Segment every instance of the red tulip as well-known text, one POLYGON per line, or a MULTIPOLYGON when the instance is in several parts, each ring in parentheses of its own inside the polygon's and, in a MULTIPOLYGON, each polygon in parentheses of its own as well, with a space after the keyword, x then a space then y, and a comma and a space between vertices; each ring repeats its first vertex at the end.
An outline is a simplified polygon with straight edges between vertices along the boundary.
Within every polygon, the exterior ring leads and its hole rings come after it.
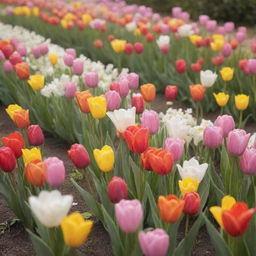
POLYGON ((176 63, 176 70, 178 73, 182 73, 186 72, 186 64, 185 60, 181 59, 178 60, 177 59, 175 65, 176 63))
POLYGON ((26 79, 28 79, 30 75, 30 72, 28 64, 24 62, 22 62, 15 65, 15 70, 18 77, 23 80, 26 79))
POLYGON ((14 154, 11 148, 7 147, 4 147, 0 148, 0 169, 1 169, 5 172, 10 172, 14 170, 16 166, 16 159, 14 154))
POLYGON ((147 42, 153 42, 154 40, 154 35, 152 33, 148 33, 147 32, 146 37, 147 42))
POLYGON ((103 47, 103 43, 102 40, 95 40, 93 43, 94 47, 98 49, 101 49, 103 47))
POLYGON ((222 65, 224 61, 224 57, 222 56, 214 56, 214 58, 213 56, 211 60, 213 65, 218 66, 222 65))
POLYGON ((158 150, 158 149, 150 147, 149 147, 141 154, 140 158, 141 156, 141 164, 144 169, 148 171, 151 171, 152 169, 150 162, 149 153, 152 153, 158 150))
POLYGON ((168 85, 165 89, 165 96, 167 100, 171 100, 176 99, 178 92, 178 87, 174 85, 168 85))
POLYGON ((191 65, 191 69, 195 72, 200 72, 202 68, 202 65, 199 63, 192 63, 191 65))
POLYGON ((136 153, 140 153, 139 154, 143 152, 148 148, 149 142, 149 132, 147 128, 144 128, 140 126, 129 126, 124 133, 124 138, 127 143, 130 150, 136 153))
POLYGON ((110 42, 114 40, 116 38, 112 35, 108 35, 108 41, 110 42))
POLYGON ((183 199, 185 202, 183 210, 183 213, 187 214, 191 216, 197 214, 200 208, 201 197, 200 196, 197 192, 189 192, 191 193, 186 193, 183 197, 183 199))
POLYGON ((5 56, 5 58, 7 58, 8 59, 14 51, 14 47, 10 44, 8 44, 1 48, 2 51, 5 56))
POLYGON ((136 42, 133 46, 136 53, 140 54, 144 51, 144 47, 142 43, 138 42, 136 42))
POLYGON ((132 54, 134 49, 133 45, 129 43, 128 42, 125 46, 124 52, 128 55, 132 54))
POLYGON ((84 146, 81 144, 73 144, 68 152, 69 157, 75 166, 80 169, 85 168, 90 164, 90 158, 88 153, 84 146))
POLYGON ((38 125, 30 125, 27 130, 28 142, 29 140, 30 145, 34 146, 38 146, 43 144, 44 142, 44 135, 40 126, 38 125))
POLYGON ((18 132, 13 132, 15 133, 11 133, 8 137, 3 137, 1 138, 3 146, 11 148, 16 158, 19 158, 22 154, 21 148, 22 150, 24 147, 24 143, 22 135, 18 132))
POLYGON ((144 110, 144 100, 141 94, 135 94, 137 95, 133 95, 132 100, 132 106, 136 108, 136 113, 139 114, 137 113, 142 113, 144 110))
POLYGON ((201 101, 204 97, 205 91, 205 87, 200 84, 196 84, 194 85, 190 85, 189 87, 191 96, 194 101, 201 101))
POLYGON ((110 181, 108 185, 108 191, 109 199, 110 199, 112 203, 117 203, 123 199, 126 199, 128 196, 128 187, 126 183, 122 178, 114 176, 110 181))
POLYGON ((197 59, 197 63, 201 64, 203 67, 204 61, 205 60, 201 57, 197 59))
POLYGON ((22 62, 22 58, 19 53, 13 53, 9 58, 9 60, 14 67, 15 65, 22 62))

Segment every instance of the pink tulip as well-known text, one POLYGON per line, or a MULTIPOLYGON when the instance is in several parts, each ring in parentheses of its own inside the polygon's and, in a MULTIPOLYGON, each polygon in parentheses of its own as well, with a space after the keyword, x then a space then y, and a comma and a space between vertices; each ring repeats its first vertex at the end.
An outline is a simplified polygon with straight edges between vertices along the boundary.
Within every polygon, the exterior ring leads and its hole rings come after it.
POLYGON ((190 14, 187 12, 182 12, 180 16, 180 18, 184 20, 186 22, 188 22, 190 18, 190 14))
POLYGON ((176 18, 179 18, 182 12, 182 9, 179 7, 173 7, 172 10, 172 16, 176 18))
POLYGON ((231 33, 234 29, 235 28, 235 24, 232 22, 226 22, 224 25, 225 30, 227 33, 231 33))
POLYGON ((225 43, 222 49, 222 53, 221 51, 222 56, 227 57, 231 55, 232 53, 232 47, 229 43, 225 43))
POLYGON ((116 109, 119 109, 121 102, 121 98, 118 92, 114 91, 115 90, 111 90, 105 93, 105 97, 107 101, 107 109, 108 111, 112 111, 116 109))
POLYGON ((202 25, 206 25, 206 24, 209 20, 209 16, 205 15, 200 15, 199 18, 199 23, 202 25))
POLYGON ((115 204, 115 214, 117 222, 120 227, 121 230, 126 233, 131 233, 136 231, 139 227, 142 221, 143 217, 143 210, 140 201, 136 200, 126 200, 122 199, 119 203, 115 204))
POLYGON ((44 55, 48 54, 49 50, 48 46, 46 43, 44 44, 39 45, 39 48, 42 55, 44 55))
POLYGON ((72 69, 73 73, 77 75, 81 75, 83 72, 84 68, 84 64, 83 60, 79 59, 75 59, 73 62, 72 69))
POLYGON ((72 82, 65 82, 64 85, 64 92, 66 97, 69 98, 74 98, 76 93, 77 89, 76 83, 71 81, 72 82))
POLYGON ((44 140, 45 140, 43 132, 40 126, 38 125, 30 125, 27 130, 27 135, 29 143, 32 146, 38 146, 44 144, 44 140))
POLYGON ((245 40, 247 36, 246 33, 242 32, 237 32, 235 36, 236 36, 236 40, 240 43, 241 43, 245 40))
POLYGON ((135 73, 129 73, 127 77, 127 78, 129 82, 129 88, 132 89, 137 89, 139 86, 139 75, 135 73))
POLYGON ((168 34, 170 31, 170 27, 166 24, 162 23, 161 26, 161 30, 162 34, 168 34))
POLYGON ((160 126, 160 122, 159 118, 158 113, 153 110, 145 110, 142 115, 141 120, 141 125, 149 130, 150 134, 156 134, 160 126))
POLYGON ((252 175, 256 175, 256 149, 254 148, 246 148, 246 149, 240 158, 240 168, 245 174, 252 175))
POLYGON ((127 79, 121 79, 118 83, 118 92, 122 98, 127 96, 129 92, 129 80, 127 79))
POLYGON ((228 136, 229 132, 233 130, 235 126, 235 123, 233 117, 229 115, 221 115, 223 116, 218 116, 214 123, 215 126, 221 127, 223 131, 223 135, 224 137, 228 136))
POLYGON ((249 59, 248 62, 248 66, 247 64, 250 73, 252 74, 256 74, 256 59, 249 59))
POLYGON ((11 43, 16 49, 19 43, 19 40, 16 38, 13 38, 11 39, 11 43))
POLYGON ((167 253, 169 246, 169 237, 167 233, 162 229, 154 229, 156 230, 151 230, 146 232, 142 231, 140 232, 138 237, 139 239, 140 248, 145 256, 165 256, 167 253))
POLYGON ((27 49, 25 45, 23 44, 19 44, 17 48, 17 52, 22 56, 26 56, 27 53, 27 49))
POLYGON ((247 32, 247 28, 243 26, 239 26, 241 27, 238 27, 238 32, 242 32, 246 34, 247 32))
POLYGON ((72 48, 69 48, 65 50, 66 53, 73 56, 75 59, 77 55, 76 53, 76 50, 72 48))
POLYGON ((160 21, 161 17, 160 14, 156 13, 154 13, 152 17, 152 19, 155 23, 156 22, 160 21))
POLYGON ((92 88, 93 88, 97 87, 99 79, 98 74, 97 72, 90 72, 86 73, 86 74, 84 78, 85 84, 86 82, 87 87, 92 88))
POLYGON ((5 58, 5 57, 2 51, 0 49, 0 61, 4 60, 5 58))
POLYGON ((69 54, 65 54, 63 57, 64 64, 69 67, 72 67, 74 59, 74 57, 73 56, 69 54))
POLYGON ((65 179, 65 169, 63 161, 59 159, 56 157, 50 157, 43 161, 46 165, 46 180, 49 185, 55 187, 59 186, 63 184, 65 179))
POLYGON ((209 31, 215 31, 217 26, 217 22, 214 20, 210 20, 206 22, 206 29, 209 31))
POLYGON ((39 58, 41 55, 40 47, 38 46, 36 46, 32 48, 31 51, 33 55, 35 58, 39 58))
POLYGON ((9 72, 13 71, 13 66, 9 60, 6 60, 3 64, 3 68, 4 72, 9 72))
POLYGON ((238 129, 232 130, 234 131, 229 132, 227 139, 227 149, 228 153, 234 156, 238 156, 242 155, 246 148, 248 144, 250 138, 250 134, 248 134, 244 131, 246 130, 238 129))
POLYGON ((204 129, 203 138, 203 142, 206 147, 213 148, 217 148, 222 144, 223 138, 223 131, 221 127, 217 126, 209 126, 204 129))
POLYGON ((184 147, 185 141, 183 139, 177 138, 173 138, 169 137, 171 138, 167 138, 164 143, 164 149, 172 154, 174 161, 178 161, 180 160, 182 156, 184 151, 184 147))
POLYGON ((219 34, 225 35, 226 32, 224 26, 219 26, 217 30, 219 34))

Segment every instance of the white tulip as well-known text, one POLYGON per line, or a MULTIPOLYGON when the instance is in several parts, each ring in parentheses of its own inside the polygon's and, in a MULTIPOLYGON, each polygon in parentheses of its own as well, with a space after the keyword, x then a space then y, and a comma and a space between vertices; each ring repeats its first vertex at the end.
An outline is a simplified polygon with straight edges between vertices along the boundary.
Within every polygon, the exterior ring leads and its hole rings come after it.
POLYGON ((216 80, 218 75, 210 70, 205 70, 207 71, 201 71, 200 74, 200 80, 202 85, 206 87, 212 87, 216 80))
POLYGON ((156 42, 158 46, 160 49, 165 45, 169 45, 170 41, 170 37, 167 35, 161 35, 158 39, 157 41, 156 39, 156 42))
POLYGON ((41 191, 38 197, 36 196, 30 196, 29 199, 29 204, 33 213, 42 224, 47 227, 56 227, 60 225, 62 219, 66 216, 70 209, 72 205, 73 199, 72 195, 61 195, 61 194, 58 190, 54 190, 52 191, 41 191))
POLYGON ((253 133, 250 138, 247 146, 249 147, 249 148, 254 146, 255 144, 256 146, 256 133, 253 133))
POLYGON ((131 23, 127 23, 125 27, 126 27, 127 31, 131 32, 135 30, 137 27, 136 23, 134 22, 129 22, 131 23))
POLYGON ((178 163, 177 165, 179 173, 182 179, 187 178, 185 177, 196 178, 200 183, 205 174, 208 167, 208 163, 204 163, 200 165, 198 161, 193 157, 188 161, 184 160, 182 168, 178 163))
POLYGON ((131 108, 126 110, 127 109, 123 109, 115 110, 112 112, 107 112, 107 115, 111 120, 115 126, 117 131, 118 131, 121 133, 123 133, 126 129, 127 127, 135 125, 135 122, 136 108, 134 107, 131 108))
POLYGON ((178 32, 179 36, 183 37, 187 37, 193 34, 194 34, 194 32, 191 25, 190 24, 187 24, 183 25, 178 28, 178 32))

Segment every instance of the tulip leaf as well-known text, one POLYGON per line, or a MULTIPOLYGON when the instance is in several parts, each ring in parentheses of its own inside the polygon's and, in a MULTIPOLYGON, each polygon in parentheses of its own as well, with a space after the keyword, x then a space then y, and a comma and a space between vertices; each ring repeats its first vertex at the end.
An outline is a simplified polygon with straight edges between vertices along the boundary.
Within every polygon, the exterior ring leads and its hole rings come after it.
POLYGON ((189 232, 188 233, 175 249, 173 256, 184 256, 191 255, 191 252, 195 243, 198 232, 203 223, 203 217, 201 213, 197 218, 195 222, 193 224, 189 232))
POLYGON ((213 225, 208 219, 205 215, 203 212, 203 214, 204 220, 206 225, 207 231, 210 237, 212 243, 216 251, 218 256, 232 256, 232 253, 230 249, 223 238, 222 238, 220 234, 213 225))
POLYGON ((29 235, 33 245, 34 250, 35 248, 36 254, 38 256, 54 256, 54 254, 50 248, 48 246, 43 240, 28 229, 26 229, 26 230, 29 235))
POLYGON ((200 194, 201 198, 201 204, 200 202, 201 207, 199 208, 203 209, 207 201, 209 193, 210 185, 210 181, 209 174, 207 173, 204 178, 202 182, 201 181, 200 186, 198 192, 200 194))
POLYGON ((256 243, 255 239, 256 229, 256 216, 255 216, 251 219, 249 227, 247 232, 245 233, 244 238, 245 246, 249 249, 247 249, 250 256, 254 256, 256 251, 256 243))

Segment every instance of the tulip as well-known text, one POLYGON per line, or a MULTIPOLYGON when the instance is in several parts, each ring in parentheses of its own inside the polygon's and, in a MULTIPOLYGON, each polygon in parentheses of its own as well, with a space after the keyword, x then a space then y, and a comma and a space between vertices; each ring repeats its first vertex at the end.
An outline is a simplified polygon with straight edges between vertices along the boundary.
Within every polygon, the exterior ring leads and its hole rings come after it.
POLYGON ((152 169, 150 162, 150 153, 152 153, 157 152, 162 150, 160 149, 149 147, 140 155, 141 159, 141 164, 144 169, 148 171, 151 171, 152 169))
POLYGON ((249 59, 247 62, 247 67, 250 73, 252 74, 256 74, 256 59, 249 59))
POLYGON ((30 121, 29 118, 29 110, 27 110, 21 109, 23 110, 15 111, 13 115, 13 120, 17 127, 21 129, 23 129, 29 126, 30 121))
POLYGON ((184 207, 185 201, 183 200, 178 199, 175 195, 170 195, 166 196, 159 196, 158 201, 158 207, 160 211, 160 215, 162 220, 169 223, 175 223, 180 217, 182 213, 184 207))
POLYGON ((214 20, 208 20, 205 25, 206 25, 206 29, 209 31, 213 31, 216 30, 217 26, 217 22, 214 20))
POLYGON ((108 185, 108 195, 111 202, 115 204, 120 202, 122 199, 126 199, 128 196, 128 187, 126 183, 122 178, 115 176, 110 180, 110 181, 108 185))
POLYGON ((64 64, 69 67, 72 67, 73 63, 75 58, 71 55, 69 54, 65 54, 63 57, 64 64))
POLYGON ((77 89, 76 83, 71 81, 69 82, 65 82, 64 85, 64 91, 65 95, 67 98, 71 98, 71 99, 75 97, 77 89))
POLYGON ((83 73, 84 69, 84 64, 83 60, 79 59, 76 59, 73 61, 72 70, 75 75, 81 75, 83 73))
POLYGON ((89 88, 93 88, 97 87, 99 78, 98 77, 98 73, 96 72, 90 72, 86 73, 86 74, 84 78, 84 80, 86 84, 89 88))
POLYGON ((129 84, 129 88, 132 89, 137 89, 139 85, 139 75, 135 73, 129 73, 127 79, 128 77, 129 84))
POLYGON ((228 153, 234 156, 238 156, 242 155, 246 148, 248 144, 250 138, 250 134, 245 134, 247 133, 243 130, 239 129, 234 129, 234 130, 229 132, 227 139, 227 149, 228 153))
POLYGON ((110 118, 114 125, 116 129, 119 133, 124 133, 128 126, 134 126, 135 124, 136 108, 134 107, 131 108, 126 110, 127 109, 123 109, 115 110, 112 112, 107 112, 107 116, 110 118))
POLYGON ((80 213, 76 212, 64 217, 61 222, 61 227, 63 234, 65 244, 71 247, 78 247, 82 245, 87 239, 87 238, 90 233, 93 226, 93 221, 89 220, 85 221, 83 217, 80 213))
POLYGON ((106 114, 107 108, 107 104, 106 100, 104 96, 98 96, 96 97, 89 97, 87 100, 89 107, 91 113, 94 118, 99 119, 104 118, 106 114))
POLYGON ((201 197, 200 196, 197 192, 189 192, 191 193, 187 193, 183 196, 183 200, 185 201, 183 212, 184 213, 188 215, 192 216, 198 213, 198 212, 200 208, 201 197))
POLYGON ((231 44, 227 43, 225 43, 222 49, 222 50, 221 54, 225 57, 227 57, 231 55, 232 53, 232 48, 231 44))
POLYGON ((233 22, 226 22, 225 24, 224 22, 224 27, 226 32, 229 33, 233 31, 235 26, 233 22))
POLYGON ((205 91, 205 87, 200 84, 193 84, 195 85, 190 85, 189 87, 191 96, 194 101, 201 101, 204 97, 205 91))
POLYGON ((1 50, 4 55, 6 59, 8 59, 10 55, 14 52, 14 47, 10 44, 8 44, 2 48, 1 49, 1 50))
POLYGON ((75 59, 76 57, 76 50, 72 48, 67 48, 65 51, 66 53, 74 57, 75 59))
POLYGON ((107 109, 108 111, 112 111, 119 108, 121 103, 121 99, 120 94, 115 91, 111 91, 111 90, 105 93, 105 97, 107 102, 107 109))
POLYGON ((165 256, 167 253, 169 245, 169 237, 167 233, 162 229, 154 229, 156 230, 151 230, 146 232, 142 231, 138 235, 140 247, 142 251, 145 256, 165 256))
POLYGON ((13 117, 14 113, 20 110, 22 110, 22 107, 16 104, 10 104, 10 106, 9 104, 7 109, 6 107, 6 111, 10 118, 13 120, 13 117))
POLYGON ((203 142, 206 147, 213 148, 217 148, 222 144, 223 138, 223 131, 221 127, 217 126, 209 126, 204 129, 203 140, 203 142))
POLYGON ((127 143, 129 148, 132 152, 140 154, 146 150, 149 144, 149 130, 140 126, 130 126, 125 130, 124 134, 124 138, 127 143))
POLYGON ((43 144, 44 142, 44 135, 40 126, 38 125, 30 125, 27 130, 28 142, 29 140, 30 145, 34 146, 38 146, 43 144))
POLYGON ((112 170, 114 166, 114 162, 115 158, 113 149, 110 146, 106 145, 100 150, 98 149, 94 149, 93 152, 94 157, 97 164, 100 170, 104 172, 108 172, 112 170))
POLYGON ((205 71, 201 71, 200 74, 200 78, 201 84, 205 87, 212 87, 215 82, 217 78, 217 74, 211 71, 211 70, 207 70, 205 71))
POLYGON ((0 148, 0 169, 1 169, 5 172, 9 172, 13 171, 16 167, 16 158, 12 149, 4 146, 0 148))
POLYGON ((182 14, 182 9, 179 7, 173 7, 172 10, 172 16, 176 18, 180 18, 181 12, 182 14))
POLYGON ((222 92, 220 92, 217 94, 213 93, 214 96, 217 103, 220 107, 224 107, 227 103, 229 99, 229 95, 222 92))
POLYGON ((54 54, 49 54, 48 57, 50 62, 53 66, 57 64, 58 62, 58 55, 54 54))
POLYGON ((44 86, 44 81, 45 79, 43 75, 31 75, 29 78, 28 83, 31 87, 32 89, 37 91, 43 88, 44 86))
POLYGON ((249 102, 249 96, 248 96, 244 94, 238 94, 240 95, 236 95, 235 98, 235 105, 237 109, 241 111, 245 110, 248 106, 249 102))
POLYGON ((202 25, 206 25, 206 24, 209 20, 209 16, 205 15, 200 15, 199 18, 199 23, 202 25))
POLYGON ((14 67, 16 64, 17 64, 22 62, 22 58, 19 53, 15 52, 9 57, 9 60, 14 67))
POLYGON ((158 46, 160 49, 160 50, 167 47, 167 45, 169 49, 170 39, 171 38, 167 35, 161 35, 157 41, 156 39, 156 42, 158 46))
POLYGON ((167 100, 172 100, 176 99, 178 92, 178 87, 174 85, 168 85, 167 87, 166 85, 165 92, 165 96, 167 100))
POLYGON ((117 53, 123 52, 125 48, 126 42, 127 41, 123 40, 113 39, 115 40, 111 41, 111 46, 113 50, 117 53))
POLYGON ((156 89, 155 85, 151 84, 145 84, 140 87, 141 93, 143 97, 143 98, 146 102, 150 102, 154 100, 156 96, 156 89))
POLYGON ((13 152, 16 158, 18 158, 22 155, 22 151, 21 151, 24 147, 24 143, 22 135, 18 132, 13 132, 7 137, 2 137, 1 140, 4 147, 9 147, 13 152))
POLYGON ((173 138, 169 137, 171 138, 167 138, 164 143, 164 149, 172 154, 173 158, 173 159, 175 162, 180 160, 183 154, 185 141, 183 139, 177 138, 173 138))
POLYGON ((204 163, 200 165, 198 161, 193 157, 189 161, 185 160, 182 167, 178 164, 177 165, 178 170, 180 175, 182 179, 184 179, 188 177, 195 179, 196 179, 200 182, 201 182, 205 174, 208 167, 208 163, 204 163))
POLYGON ((101 49, 103 47, 103 43, 102 40, 98 40, 100 39, 96 40, 93 42, 94 47, 97 49, 101 49))
POLYGON ((202 65, 199 63, 192 63, 191 65, 191 69, 195 72, 200 72, 202 68, 202 65))
POLYGON ((84 146, 81 144, 73 144, 68 152, 69 157, 73 163, 76 167, 82 169, 82 168, 86 168, 90 163, 90 158, 88 153, 84 146))
POLYGON ((222 65, 224 61, 224 60, 223 56, 215 56, 213 57, 212 57, 211 61, 213 65, 218 66, 222 65))
POLYGON ((126 233, 131 233, 136 231, 139 227, 142 221, 143 217, 143 210, 140 201, 136 200, 126 200, 122 199, 119 203, 115 204, 115 214, 117 222, 121 230, 126 233))
POLYGON ((215 126, 218 126, 222 128, 223 132, 223 136, 227 137, 226 136, 230 133, 229 132, 234 129, 235 125, 235 123, 233 117, 229 115, 221 115, 223 116, 218 116, 214 123, 215 126))
POLYGON ((176 71, 179 73, 185 73, 186 71, 186 64, 185 60, 182 59, 176 60, 175 66, 176 64, 176 71))
POLYGON ((63 184, 65 179, 65 170, 64 163, 63 161, 56 157, 50 157, 46 159, 45 158, 44 162, 46 166, 46 180, 49 185, 55 187, 59 186, 63 184))
POLYGON ((179 187, 182 195, 184 196, 186 193, 195 192, 198 190, 199 183, 198 179, 193 178, 189 177, 187 177, 181 180, 179 180, 179 187))
POLYGON ((142 115, 141 119, 141 123, 142 127, 144 127, 148 129, 150 134, 156 134, 160 126, 160 122, 159 118, 158 113, 152 110, 145 110, 142 115))
POLYGON ((36 186, 40 186, 44 185, 46 178, 46 168, 45 163, 39 160, 34 160, 32 161, 26 165, 25 172, 26 179, 33 185, 36 186))
POLYGON ((134 47, 134 51, 138 54, 139 54, 143 53, 144 49, 144 47, 142 43, 138 42, 137 42, 132 46, 134 47))
POLYGON ((4 60, 3 67, 4 72, 8 73, 9 72, 13 71, 14 67, 13 69, 13 66, 9 60, 6 60, 5 62, 4 60))
POLYGON ((51 227, 58 227, 61 223, 62 219, 66 216, 72 206, 73 198, 71 195, 67 195, 63 196, 58 190, 55 190, 51 191, 41 191, 38 196, 30 196, 29 199, 29 204, 31 209, 33 213, 40 222, 45 226, 50 228, 51 227))
POLYGON ((127 78, 123 78, 119 80, 117 84, 117 91, 120 95, 122 97, 126 97, 128 95, 129 91, 129 80, 127 78))
POLYGON ((42 44, 38 46, 40 47, 39 48, 42 55, 44 55, 48 54, 49 50, 48 45, 46 44, 42 44))
POLYGON ((30 162, 34 160, 42 160, 42 157, 41 152, 39 148, 33 148, 31 149, 22 149, 22 155, 23 161, 25 166, 30 162))
POLYGON ((124 51, 127 55, 131 55, 133 52, 134 48, 132 44, 128 43, 125 45, 125 47, 124 51))
POLYGON ((36 46, 34 47, 32 47, 31 51, 33 55, 35 58, 39 58, 41 55, 40 47, 36 46))
POLYGON ((234 72, 234 69, 233 69, 229 67, 225 67, 223 68, 222 68, 220 72, 223 80, 225 81, 229 81, 232 80, 234 72))
POLYGON ((132 106, 136 108, 136 113, 139 114, 143 112, 144 110, 144 101, 142 96, 139 92, 138 94, 133 94, 132 99, 132 106))
POLYGON ((90 111, 90 109, 88 103, 88 99, 92 97, 92 95, 87 89, 86 91, 78 92, 76 92, 76 99, 77 103, 79 106, 80 110, 84 113, 89 113, 90 111))
POLYGON ((256 173, 256 148, 246 148, 246 149, 240 158, 240 169, 246 174, 251 175, 255 175, 256 173))
POLYGON ((23 80, 26 79, 28 79, 30 75, 30 72, 28 64, 24 62, 22 62, 15 65, 15 71, 18 77, 23 80))

